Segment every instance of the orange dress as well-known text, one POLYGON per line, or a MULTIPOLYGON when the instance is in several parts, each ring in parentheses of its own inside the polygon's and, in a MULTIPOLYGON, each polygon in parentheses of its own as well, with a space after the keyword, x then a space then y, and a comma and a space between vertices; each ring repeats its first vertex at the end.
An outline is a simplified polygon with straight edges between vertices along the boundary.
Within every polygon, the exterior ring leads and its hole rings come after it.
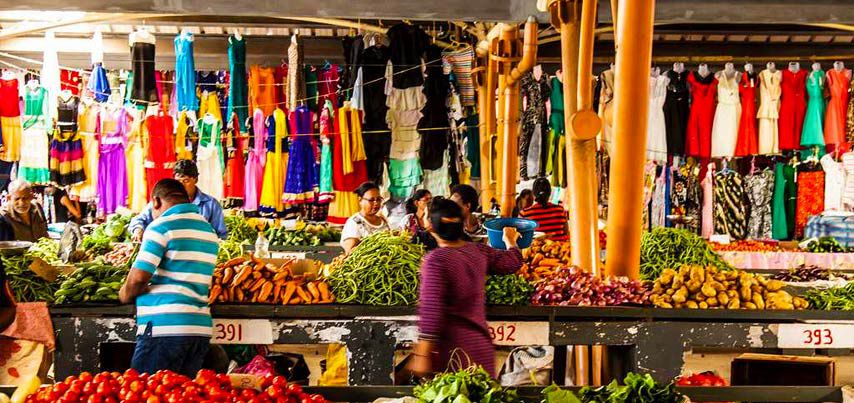
POLYGON ((276 108, 276 85, 273 68, 266 68, 255 65, 250 67, 249 84, 249 104, 250 110, 261 109, 265 117, 272 115, 276 108))
POLYGON ((827 80, 827 87, 830 93, 830 99, 827 105, 824 127, 824 138, 828 153, 837 150, 843 153, 848 149, 846 141, 846 116, 849 96, 848 92, 849 86, 852 76, 851 70, 843 68, 840 72, 835 69, 829 69, 826 74, 827 80))

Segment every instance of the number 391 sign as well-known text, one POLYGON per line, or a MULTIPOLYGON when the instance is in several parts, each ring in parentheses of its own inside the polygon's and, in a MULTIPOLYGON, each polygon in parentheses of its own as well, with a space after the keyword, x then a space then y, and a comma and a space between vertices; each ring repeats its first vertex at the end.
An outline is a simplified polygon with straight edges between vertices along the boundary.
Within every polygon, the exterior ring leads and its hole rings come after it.
POLYGON ((780 324, 778 334, 778 348, 811 348, 815 349, 826 348, 844 348, 842 349, 854 348, 854 324, 780 324))
POLYGON ((211 343, 216 344, 273 344, 272 326, 270 320, 258 319, 213 319, 213 333, 211 343))

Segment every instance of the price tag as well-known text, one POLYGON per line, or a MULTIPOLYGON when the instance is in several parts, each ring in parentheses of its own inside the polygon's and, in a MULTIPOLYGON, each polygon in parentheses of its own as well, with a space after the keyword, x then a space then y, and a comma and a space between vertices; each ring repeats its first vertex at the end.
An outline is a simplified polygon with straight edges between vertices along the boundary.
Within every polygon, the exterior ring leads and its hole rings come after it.
POLYGON ((273 334, 271 321, 263 319, 238 319, 234 320, 230 319, 213 319, 213 335, 211 343, 216 344, 262 344, 266 345, 273 344, 273 334))
POLYGON ((270 251, 270 258, 276 259, 297 260, 306 259, 306 252, 278 252, 270 251))
POLYGON ((548 322, 488 322, 488 329, 494 345, 511 346, 542 345, 549 345, 549 326, 548 322))
POLYGON ((778 348, 841 348, 843 349, 854 348, 854 324, 827 324, 817 323, 815 324, 780 324, 778 332, 778 348))

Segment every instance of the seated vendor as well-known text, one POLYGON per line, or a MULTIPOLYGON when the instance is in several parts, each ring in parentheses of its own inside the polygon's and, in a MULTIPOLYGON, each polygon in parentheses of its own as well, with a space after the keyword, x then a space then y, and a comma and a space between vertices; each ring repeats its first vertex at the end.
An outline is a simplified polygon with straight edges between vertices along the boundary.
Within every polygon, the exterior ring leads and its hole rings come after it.
POLYGON ((387 221, 380 213, 381 208, 384 200, 380 195, 380 191, 378 186, 372 182, 365 182, 358 187, 355 192, 359 198, 359 211, 347 220, 342 231, 340 242, 345 254, 349 254, 361 241, 365 237, 379 231, 385 231, 390 229, 387 221))
POLYGON ((35 242, 39 239, 48 236, 46 220, 41 207, 34 201, 35 197, 31 186, 27 181, 15 180, 9 184, 8 190, 9 196, 7 203, 0 210, 0 240, 7 241, 22 241, 35 242))
MULTIPOLYGON (((199 172, 196 163, 191 160, 178 160, 174 167, 173 174, 174 179, 182 183, 190 198, 192 204, 196 205, 199 209, 200 213, 214 229, 220 239, 225 239, 227 235, 227 231, 224 219, 224 214, 222 208, 217 200, 201 191, 197 186, 199 172)), ((136 242, 141 241, 143 232, 148 225, 153 221, 152 210, 150 202, 141 213, 131 219, 128 227, 132 240, 136 242)))

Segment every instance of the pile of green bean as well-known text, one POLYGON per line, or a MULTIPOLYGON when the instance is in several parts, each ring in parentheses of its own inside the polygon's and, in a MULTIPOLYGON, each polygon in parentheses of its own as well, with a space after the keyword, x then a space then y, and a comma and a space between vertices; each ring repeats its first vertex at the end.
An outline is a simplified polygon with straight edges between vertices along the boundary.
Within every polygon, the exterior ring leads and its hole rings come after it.
POLYGON ((640 267, 641 277, 645 280, 656 280, 664 269, 677 269, 684 265, 714 266, 721 270, 731 270, 732 266, 727 263, 709 246, 705 239, 694 233, 683 229, 668 228, 660 227, 644 233, 642 237, 640 251, 640 267))
POLYGON ((418 298, 419 276, 420 263, 424 253, 423 246, 411 243, 409 236, 402 236, 387 232, 379 232, 364 238, 340 266, 334 268, 328 277, 328 281, 338 302, 373 305, 391 306, 415 304, 418 298))
POLYGON ((54 302, 54 294, 59 287, 58 282, 49 283, 38 276, 28 268, 32 262, 32 258, 27 255, 19 255, 17 256, 6 256, 0 257, 5 268, 9 285, 17 302, 29 302, 44 301, 50 303, 54 302))

